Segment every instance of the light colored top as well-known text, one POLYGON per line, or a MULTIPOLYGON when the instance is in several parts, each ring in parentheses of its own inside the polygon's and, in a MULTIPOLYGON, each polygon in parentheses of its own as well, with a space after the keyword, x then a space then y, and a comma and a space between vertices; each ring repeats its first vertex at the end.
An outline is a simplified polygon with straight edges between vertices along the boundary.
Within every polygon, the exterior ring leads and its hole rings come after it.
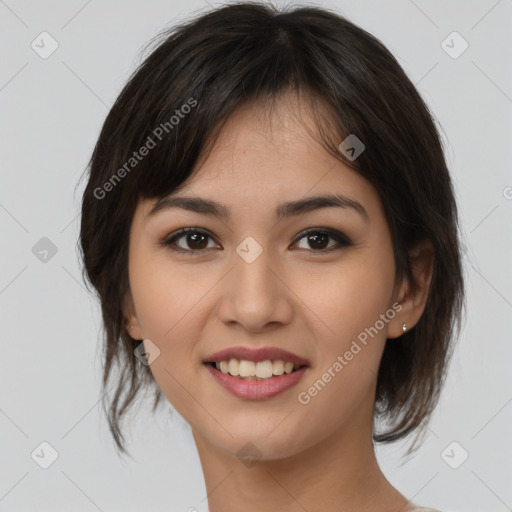
POLYGON ((425 507, 416 507, 414 508, 409 510, 409 512, 440 512, 439 510, 425 507))

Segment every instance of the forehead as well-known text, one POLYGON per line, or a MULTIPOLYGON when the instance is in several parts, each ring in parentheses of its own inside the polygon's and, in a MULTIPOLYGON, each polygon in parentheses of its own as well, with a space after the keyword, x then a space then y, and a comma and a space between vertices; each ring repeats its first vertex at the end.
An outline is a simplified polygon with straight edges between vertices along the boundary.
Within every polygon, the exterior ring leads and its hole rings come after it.
POLYGON ((274 196, 281 199, 295 199, 311 194, 338 193, 367 196, 369 200, 378 199, 378 195, 371 183, 330 153, 321 142, 314 119, 310 111, 298 105, 293 96, 284 96, 269 108, 260 103, 251 103, 240 108, 228 119, 210 152, 201 158, 183 188, 199 194, 211 194, 233 200, 267 200, 274 196))
MULTIPOLYGON (((279 99, 269 107, 261 102, 248 103, 236 110, 226 122, 210 151, 203 153, 190 177, 169 197, 192 197, 210 200, 224 205, 233 213, 232 217, 251 214, 255 211, 279 210, 278 205, 316 196, 338 194, 361 204, 371 219, 383 215, 382 206, 377 192, 370 182, 328 152, 318 136, 318 129, 311 111, 298 104, 293 96, 289 95, 279 99)), ((159 201, 155 200, 145 202, 144 215, 148 217, 159 201)))

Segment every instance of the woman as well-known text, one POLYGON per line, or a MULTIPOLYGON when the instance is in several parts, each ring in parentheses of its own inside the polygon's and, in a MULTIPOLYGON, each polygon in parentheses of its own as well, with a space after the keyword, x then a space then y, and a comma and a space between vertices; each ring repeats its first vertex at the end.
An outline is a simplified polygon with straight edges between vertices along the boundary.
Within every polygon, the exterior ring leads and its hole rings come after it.
POLYGON ((256 3, 238 3, 219 8, 167 32, 125 86, 108 115, 91 159, 88 181, 83 198, 80 240, 85 273, 101 301, 106 340, 103 385, 107 388, 117 365, 120 370, 114 400, 104 399, 110 428, 119 451, 127 454, 119 422, 141 389, 155 389, 154 410, 164 396, 191 426, 204 473, 210 512, 233 510, 335 510, 369 512, 421 510, 392 486, 381 472, 374 454, 374 442, 388 443, 416 433, 412 451, 437 402, 456 335, 460 329, 463 289, 456 203, 439 136, 432 115, 401 67, 379 40, 334 12, 310 6, 284 10, 256 3))

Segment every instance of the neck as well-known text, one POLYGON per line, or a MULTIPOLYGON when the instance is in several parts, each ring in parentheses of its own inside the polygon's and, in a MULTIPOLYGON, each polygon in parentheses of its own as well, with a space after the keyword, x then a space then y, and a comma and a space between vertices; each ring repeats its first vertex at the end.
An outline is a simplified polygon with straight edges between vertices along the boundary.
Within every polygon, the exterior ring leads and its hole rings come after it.
POLYGON ((204 474, 208 497, 209 512, 227 512, 243 510, 247 512, 259 512, 263 510, 279 510, 283 512, 297 512, 307 510, 336 510, 342 512, 404 512, 408 509, 407 500, 386 479, 379 467, 375 455, 371 435, 371 428, 349 432, 336 432, 309 448, 286 458, 275 460, 255 460, 251 464, 213 446, 194 429, 193 432, 204 474))

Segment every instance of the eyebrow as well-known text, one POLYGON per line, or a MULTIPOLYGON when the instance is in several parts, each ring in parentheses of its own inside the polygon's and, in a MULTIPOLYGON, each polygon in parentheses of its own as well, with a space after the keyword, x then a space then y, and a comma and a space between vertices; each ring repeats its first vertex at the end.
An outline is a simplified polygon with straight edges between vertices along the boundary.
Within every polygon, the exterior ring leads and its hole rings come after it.
MULTIPOLYGON (((369 216, 362 204, 341 194, 327 194, 327 195, 308 197, 303 199, 287 202, 280 205, 276 208, 276 220, 280 221, 287 218, 325 208, 334 207, 349 209, 357 213, 367 222, 369 221, 369 216)), ((174 208, 178 208, 194 212, 205 215, 214 216, 226 221, 230 219, 232 215, 231 208, 215 201, 202 198, 192 197, 167 196, 159 200, 152 208, 148 214, 148 217, 152 216, 161 211, 174 208)))

